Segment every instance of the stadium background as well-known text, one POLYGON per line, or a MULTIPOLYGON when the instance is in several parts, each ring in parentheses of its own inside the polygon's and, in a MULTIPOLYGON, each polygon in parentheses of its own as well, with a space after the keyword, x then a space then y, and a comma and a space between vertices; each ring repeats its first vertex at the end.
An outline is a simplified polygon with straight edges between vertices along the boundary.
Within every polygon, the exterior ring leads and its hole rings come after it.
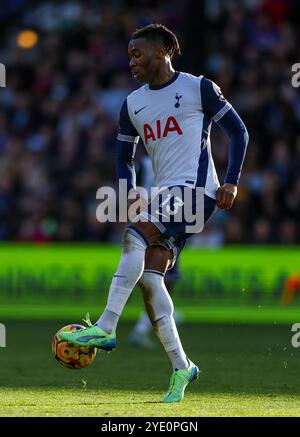
MULTIPOLYGON (((282 305, 282 293, 287 278, 300 270, 300 99, 299 88, 291 87, 292 65, 300 61, 300 24, 299 3, 295 0, 201 0, 152 1, 148 0, 70 1, 48 1, 10 0, 0 5, 0 62, 6 66, 6 87, 0 89, 0 321, 7 323, 7 334, 15 346, 22 349, 22 341, 15 338, 18 330, 30 335, 37 322, 48 339, 63 322, 80 321, 88 310, 94 320, 105 304, 109 282, 118 262, 123 225, 96 222, 96 190, 103 185, 115 186, 115 141, 120 106, 127 95, 138 86, 129 75, 126 43, 136 28, 154 22, 160 22, 170 27, 178 36, 183 54, 174 61, 175 69, 205 75, 221 86, 223 93, 241 115, 249 131, 250 140, 237 199, 231 211, 219 211, 201 235, 191 238, 181 257, 182 278, 176 283, 174 300, 187 322, 226 322, 229 329, 237 323, 264 323, 265 331, 251 331, 250 337, 259 340, 261 332, 271 341, 282 344, 283 351, 290 342, 290 325, 300 321, 299 297, 289 305, 282 305), (271 328, 283 323, 280 341, 271 328)), ((227 162, 227 138, 214 124, 212 132, 212 149, 220 180, 224 178, 227 162)), ((137 289, 133 294, 121 320, 134 321, 143 306, 137 289)), ((4 370, 1 381, 3 386, 11 386, 16 375, 21 387, 26 386, 25 375, 4 370)), ((199 333, 202 343, 216 342, 217 334, 211 340, 208 327, 199 333)), ((226 353, 232 350, 233 337, 225 335, 226 353)), ((140 146, 137 157, 137 172, 144 149, 140 146)), ((289 349, 290 367, 298 365, 289 349)), ((292 393, 295 388, 292 380, 286 385, 292 393)), ((284 366, 277 371, 276 380, 280 380, 284 366)), ((184 335, 192 338, 194 327, 184 335)), ((244 391, 252 389, 250 380, 244 391)), ((282 362, 287 363, 287 357, 279 356, 282 362)), ((63 384, 62 378, 56 374, 56 380, 63 384)), ((8 364, 13 355, 5 356, 8 364)), ((263 363, 259 355, 257 365, 263 363)))
MULTIPOLYGON (((0 183, 1 297, 7 304, 15 296, 20 304, 28 298, 37 303, 46 297, 54 303, 61 299, 67 303, 67 296, 78 292, 83 299, 86 293, 93 294, 95 303, 105 301, 108 279, 116 267, 119 250, 117 245, 116 256, 107 263, 107 254, 112 251, 102 244, 119 244, 124 224, 100 223, 96 220, 96 190, 103 185, 115 186, 115 141, 120 107, 125 97, 138 86, 132 79, 128 69, 127 42, 134 29, 152 22, 161 22, 172 28, 178 35, 183 54, 175 60, 176 68, 196 74, 204 74, 220 85, 225 95, 242 116, 251 135, 237 200, 232 210, 218 212, 203 232, 191 239, 182 260, 183 278, 177 285, 176 300, 187 305, 201 305, 210 300, 231 305, 243 303, 279 303, 284 282, 289 274, 300 269, 298 251, 287 249, 300 243, 300 118, 298 89, 291 86, 292 66, 299 58, 299 16, 297 1, 268 1, 122 1, 96 2, 92 1, 34 2, 25 0, 4 3, 0 13, 1 25, 0 61, 6 66, 6 88, 0 89, 0 183), (54 245, 77 242, 77 246, 55 263, 50 255, 54 245), (94 269, 94 279, 90 278, 91 287, 85 287, 85 269, 94 269), (258 252, 239 250, 242 245, 259 245, 258 252), (34 244, 28 257, 24 243, 34 244), (232 252, 221 251, 229 245, 237 248, 232 252), (264 251, 265 245, 273 245, 278 249, 264 251), (82 255, 78 243, 85 243, 82 255), (68 261, 73 252, 73 265, 68 261), (31 34, 21 33, 29 29, 31 34)), ((224 178, 227 162, 227 138, 214 124, 212 136, 213 153, 220 180, 224 178)), ((137 173, 144 148, 140 145, 137 158, 137 173)))

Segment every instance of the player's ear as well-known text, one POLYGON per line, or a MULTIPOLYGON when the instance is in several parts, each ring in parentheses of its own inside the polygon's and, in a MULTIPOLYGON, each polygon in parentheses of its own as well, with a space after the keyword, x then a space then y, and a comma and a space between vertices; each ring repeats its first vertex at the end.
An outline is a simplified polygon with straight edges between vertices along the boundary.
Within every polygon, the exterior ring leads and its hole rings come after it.
POLYGON ((167 53, 167 52, 164 46, 160 45, 157 48, 157 55, 159 59, 161 59, 165 57, 167 53))

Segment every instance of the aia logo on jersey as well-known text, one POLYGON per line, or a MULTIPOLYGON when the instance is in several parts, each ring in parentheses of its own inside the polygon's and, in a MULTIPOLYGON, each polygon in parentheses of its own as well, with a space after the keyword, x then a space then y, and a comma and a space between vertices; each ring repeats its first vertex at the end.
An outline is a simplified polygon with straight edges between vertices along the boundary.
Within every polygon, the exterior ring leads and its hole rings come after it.
POLYGON ((155 126, 151 126, 151 125, 146 123, 144 126, 144 132, 145 144, 147 144, 150 139, 154 141, 163 137, 167 137, 170 132, 177 132, 178 135, 182 135, 183 133, 175 117, 171 116, 169 116, 165 124, 164 125, 164 121, 158 120, 156 120, 155 126))

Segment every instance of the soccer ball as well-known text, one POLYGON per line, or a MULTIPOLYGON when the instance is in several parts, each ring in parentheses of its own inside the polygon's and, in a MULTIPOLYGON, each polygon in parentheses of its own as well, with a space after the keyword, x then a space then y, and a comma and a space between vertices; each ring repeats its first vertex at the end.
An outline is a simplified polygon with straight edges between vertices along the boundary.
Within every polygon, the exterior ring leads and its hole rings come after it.
POLYGON ((60 333, 64 331, 73 331, 85 328, 84 326, 77 324, 72 324, 63 327, 55 334, 53 339, 52 346, 52 351, 53 355, 58 362, 65 367, 72 369, 81 369, 91 364, 96 357, 97 349, 95 348, 88 348, 77 346, 72 343, 65 341, 60 338, 60 333))

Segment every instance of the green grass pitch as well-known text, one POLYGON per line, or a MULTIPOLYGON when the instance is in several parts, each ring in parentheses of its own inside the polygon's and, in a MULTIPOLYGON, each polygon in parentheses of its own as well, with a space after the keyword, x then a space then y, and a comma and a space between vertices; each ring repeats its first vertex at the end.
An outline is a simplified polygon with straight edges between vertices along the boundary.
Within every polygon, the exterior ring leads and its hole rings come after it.
POLYGON ((124 322, 119 324, 117 349, 111 354, 100 352, 91 366, 82 370, 68 370, 59 365, 51 355, 52 336, 64 323, 56 321, 10 321, 5 322, 7 334, 7 348, 0 348, 0 416, 43 416, 158 417, 243 416, 300 416, 300 384, 299 380, 300 350, 291 346, 291 326, 276 324, 253 325, 225 324, 183 324, 179 329, 185 350, 202 371, 200 379, 187 388, 184 401, 179 404, 159 404, 160 396, 167 389, 171 366, 157 339, 153 351, 134 348, 127 344, 127 337, 132 325, 124 322))

